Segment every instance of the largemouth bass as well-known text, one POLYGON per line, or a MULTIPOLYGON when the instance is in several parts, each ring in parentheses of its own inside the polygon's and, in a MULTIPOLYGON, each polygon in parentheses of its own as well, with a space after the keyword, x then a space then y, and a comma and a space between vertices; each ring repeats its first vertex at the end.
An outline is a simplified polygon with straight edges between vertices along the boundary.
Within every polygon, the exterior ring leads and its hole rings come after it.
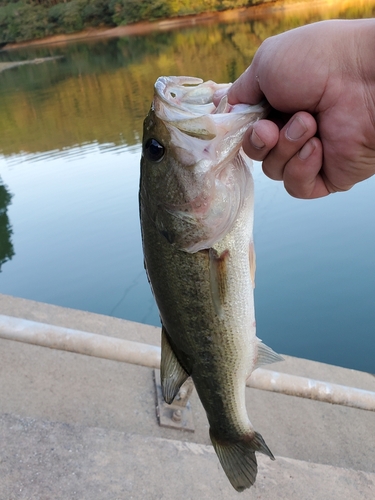
POLYGON ((245 402, 245 381, 257 366, 282 359, 256 337, 253 293, 255 269, 255 258, 252 235, 253 217, 253 181, 249 165, 241 149, 242 136, 250 124, 267 114, 267 105, 229 105, 225 96, 216 108, 212 100, 215 91, 226 86, 189 77, 161 77, 156 82, 153 104, 144 124, 143 149, 141 162, 140 211, 145 267, 159 309, 162 325, 161 381, 164 399, 171 404, 185 380, 191 376, 206 412, 210 427, 210 437, 221 464, 230 482, 237 491, 243 491, 255 482, 257 471, 256 450, 275 459, 260 434, 255 431, 248 417, 245 402))

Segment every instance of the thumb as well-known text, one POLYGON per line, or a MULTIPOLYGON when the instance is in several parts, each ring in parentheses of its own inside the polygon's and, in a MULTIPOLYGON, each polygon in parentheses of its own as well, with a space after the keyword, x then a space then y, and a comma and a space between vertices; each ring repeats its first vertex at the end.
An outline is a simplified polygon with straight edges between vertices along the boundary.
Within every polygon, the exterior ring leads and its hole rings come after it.
POLYGON ((260 88, 257 74, 256 73, 256 64, 253 62, 247 69, 233 84, 228 91, 228 102, 233 105, 240 103, 253 105, 257 104, 264 99, 264 95, 260 88))

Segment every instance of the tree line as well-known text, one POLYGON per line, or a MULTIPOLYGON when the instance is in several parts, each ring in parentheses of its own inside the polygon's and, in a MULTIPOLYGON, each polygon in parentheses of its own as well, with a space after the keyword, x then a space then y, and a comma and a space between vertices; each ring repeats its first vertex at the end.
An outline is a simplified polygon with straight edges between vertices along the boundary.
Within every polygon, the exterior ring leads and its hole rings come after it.
POLYGON ((169 18, 209 12, 220 11, 263 3, 271 0, 131 0, 0 0, 0 45, 10 43, 36 39, 57 34, 65 34, 77 32, 86 28, 103 26, 112 27, 129 24, 141 21, 151 21, 163 18, 169 18))

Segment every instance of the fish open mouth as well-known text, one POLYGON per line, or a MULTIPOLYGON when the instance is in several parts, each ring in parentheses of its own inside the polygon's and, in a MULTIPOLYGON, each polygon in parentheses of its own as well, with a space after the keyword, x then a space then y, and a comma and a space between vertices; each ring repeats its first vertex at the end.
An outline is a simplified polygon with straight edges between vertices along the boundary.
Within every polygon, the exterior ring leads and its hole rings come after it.
POLYGON ((247 160, 241 152, 241 146, 244 133, 252 123, 265 116, 268 110, 264 102, 254 106, 240 104, 230 105, 224 95, 217 107, 212 100, 216 91, 229 88, 231 84, 221 84, 192 77, 172 77, 159 77, 155 84, 155 92, 152 111, 167 130, 167 142, 163 145, 167 150, 165 163, 168 167, 156 195, 158 210, 158 227, 169 234, 180 234, 173 241, 186 251, 193 253, 200 250, 209 248, 230 230, 249 194, 252 190, 251 174, 247 160))
POLYGON ((168 126, 172 126, 188 136, 197 139, 210 141, 216 138, 233 132, 266 115, 268 111, 267 103, 262 102, 254 106, 242 104, 230 105, 225 94, 217 107, 212 99, 216 91, 229 88, 232 84, 218 84, 212 81, 203 82, 200 78, 182 76, 178 77, 160 77, 155 84, 155 90, 154 109, 157 116, 168 126))

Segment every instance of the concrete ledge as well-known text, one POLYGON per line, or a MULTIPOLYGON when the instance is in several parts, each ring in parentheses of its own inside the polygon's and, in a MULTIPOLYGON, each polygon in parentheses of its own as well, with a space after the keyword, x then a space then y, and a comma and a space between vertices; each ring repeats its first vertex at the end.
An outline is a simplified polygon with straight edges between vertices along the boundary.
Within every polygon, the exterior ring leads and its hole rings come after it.
MULTIPOLYGON (((0 500, 27 500, 74 499, 80 500, 145 499, 227 499, 239 497, 229 484, 210 445, 206 415, 195 393, 191 400, 196 431, 192 433, 160 428, 155 415, 155 393, 151 369, 5 340, 0 340, 0 500)), ((246 393, 249 418, 278 458, 276 464, 259 455, 260 470, 256 487, 242 494, 243 498, 304 500, 309 499, 373 499, 375 464, 375 414, 371 412, 247 388, 246 393)), ((160 346, 160 332, 158 328, 104 316, 7 296, 0 294, 0 313, 76 329, 160 346)), ((272 365, 275 370, 375 391, 375 377, 369 374, 287 356, 285 362, 272 365)))
MULTIPOLYGON (((8 500, 50 499, 59 500, 152 500, 156 499, 173 500, 180 498, 185 500, 210 499, 223 500, 238 499, 240 495, 233 490, 220 467, 212 446, 122 433, 100 428, 87 428, 80 426, 3 415, 0 419, 0 433, 2 445, 2 459, 0 463, 0 498, 8 500)), ((290 499, 307 500, 361 500, 372 499, 375 489, 375 474, 367 473, 279 457, 273 463, 266 457, 258 455, 259 472, 256 484, 250 489, 241 494, 241 498, 272 500, 290 499)))

